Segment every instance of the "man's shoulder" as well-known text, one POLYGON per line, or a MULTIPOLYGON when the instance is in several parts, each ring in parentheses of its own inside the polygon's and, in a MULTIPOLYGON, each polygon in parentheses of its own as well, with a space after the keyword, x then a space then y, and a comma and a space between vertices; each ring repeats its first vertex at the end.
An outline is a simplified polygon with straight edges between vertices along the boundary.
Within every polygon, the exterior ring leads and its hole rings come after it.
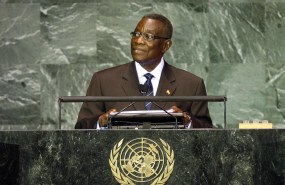
POLYGON ((111 74, 112 72, 112 74, 116 73, 120 73, 124 71, 130 67, 133 63, 134 62, 127 62, 129 63, 121 64, 116 66, 101 70, 102 71, 95 72, 99 75, 111 74))
POLYGON ((172 73, 173 74, 174 74, 176 78, 190 79, 195 80, 199 80, 197 81, 203 80, 202 78, 198 76, 193 73, 177 67, 172 65, 168 64, 169 69, 172 73))

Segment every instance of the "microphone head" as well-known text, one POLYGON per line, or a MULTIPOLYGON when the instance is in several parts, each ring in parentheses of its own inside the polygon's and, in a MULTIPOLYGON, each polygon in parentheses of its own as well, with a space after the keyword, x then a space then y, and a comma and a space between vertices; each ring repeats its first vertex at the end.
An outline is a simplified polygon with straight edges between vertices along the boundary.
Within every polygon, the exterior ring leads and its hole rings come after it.
POLYGON ((141 94, 146 94, 148 90, 148 85, 146 84, 140 84, 139 83, 138 88, 141 94))

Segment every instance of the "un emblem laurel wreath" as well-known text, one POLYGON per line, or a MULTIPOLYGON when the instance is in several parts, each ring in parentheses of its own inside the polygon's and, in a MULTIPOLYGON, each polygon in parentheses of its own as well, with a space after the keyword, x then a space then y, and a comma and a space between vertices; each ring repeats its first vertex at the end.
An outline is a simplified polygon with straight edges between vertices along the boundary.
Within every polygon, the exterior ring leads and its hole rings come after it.
MULTIPOLYGON (((127 185, 135 185, 135 183, 130 179, 128 177, 121 173, 117 162, 119 155, 120 150, 122 146, 123 142, 124 139, 121 139, 113 148, 110 153, 109 164, 111 168, 112 173, 115 178, 120 184, 127 185)), ((172 149, 170 148, 169 144, 164 141, 165 140, 160 139, 161 143, 162 143, 163 147, 166 157, 167 160, 164 172, 163 172, 150 184, 153 185, 163 185, 168 180, 170 176, 173 171, 174 163, 175 162, 174 157, 174 153, 172 149)))

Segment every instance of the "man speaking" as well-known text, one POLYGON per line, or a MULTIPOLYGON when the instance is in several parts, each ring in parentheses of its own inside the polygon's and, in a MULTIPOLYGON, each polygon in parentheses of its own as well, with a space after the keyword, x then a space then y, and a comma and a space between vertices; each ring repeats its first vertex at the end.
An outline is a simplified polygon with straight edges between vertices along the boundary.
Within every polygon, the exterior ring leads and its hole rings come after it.
MULTIPOLYGON (((140 84, 147 84, 146 96, 203 96, 207 95, 205 85, 203 79, 193 74, 168 64, 163 56, 172 45, 172 39, 173 28, 171 23, 165 16, 158 14, 149 14, 142 17, 135 28, 131 33, 131 52, 133 61, 125 64, 100 71, 95 73, 92 78, 87 91, 86 96, 140 96, 141 94, 139 87, 140 84)), ((80 110, 75 128, 78 129, 99 129, 107 126, 108 117, 111 112, 119 111, 128 106, 129 102, 84 102, 80 110)), ((171 108, 174 113, 179 113, 183 112, 183 122, 186 128, 212 128, 212 123, 208 108, 207 102, 185 102, 159 102, 158 105, 167 110, 171 108)), ((148 110, 161 109, 151 102, 136 102, 126 110, 148 110)))

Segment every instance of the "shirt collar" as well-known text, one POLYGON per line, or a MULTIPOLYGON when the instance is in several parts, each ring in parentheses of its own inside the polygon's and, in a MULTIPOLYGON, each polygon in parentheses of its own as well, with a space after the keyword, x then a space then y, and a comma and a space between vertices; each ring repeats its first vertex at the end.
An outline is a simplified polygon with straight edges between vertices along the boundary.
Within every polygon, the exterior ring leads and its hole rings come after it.
POLYGON ((155 77, 153 78, 158 78, 159 80, 163 69, 164 63, 164 59, 162 56, 160 63, 156 66, 155 70, 154 68, 151 72, 149 72, 142 67, 137 61, 135 61, 135 65, 138 76, 139 79, 143 77, 145 75, 143 74, 150 73, 155 77))

